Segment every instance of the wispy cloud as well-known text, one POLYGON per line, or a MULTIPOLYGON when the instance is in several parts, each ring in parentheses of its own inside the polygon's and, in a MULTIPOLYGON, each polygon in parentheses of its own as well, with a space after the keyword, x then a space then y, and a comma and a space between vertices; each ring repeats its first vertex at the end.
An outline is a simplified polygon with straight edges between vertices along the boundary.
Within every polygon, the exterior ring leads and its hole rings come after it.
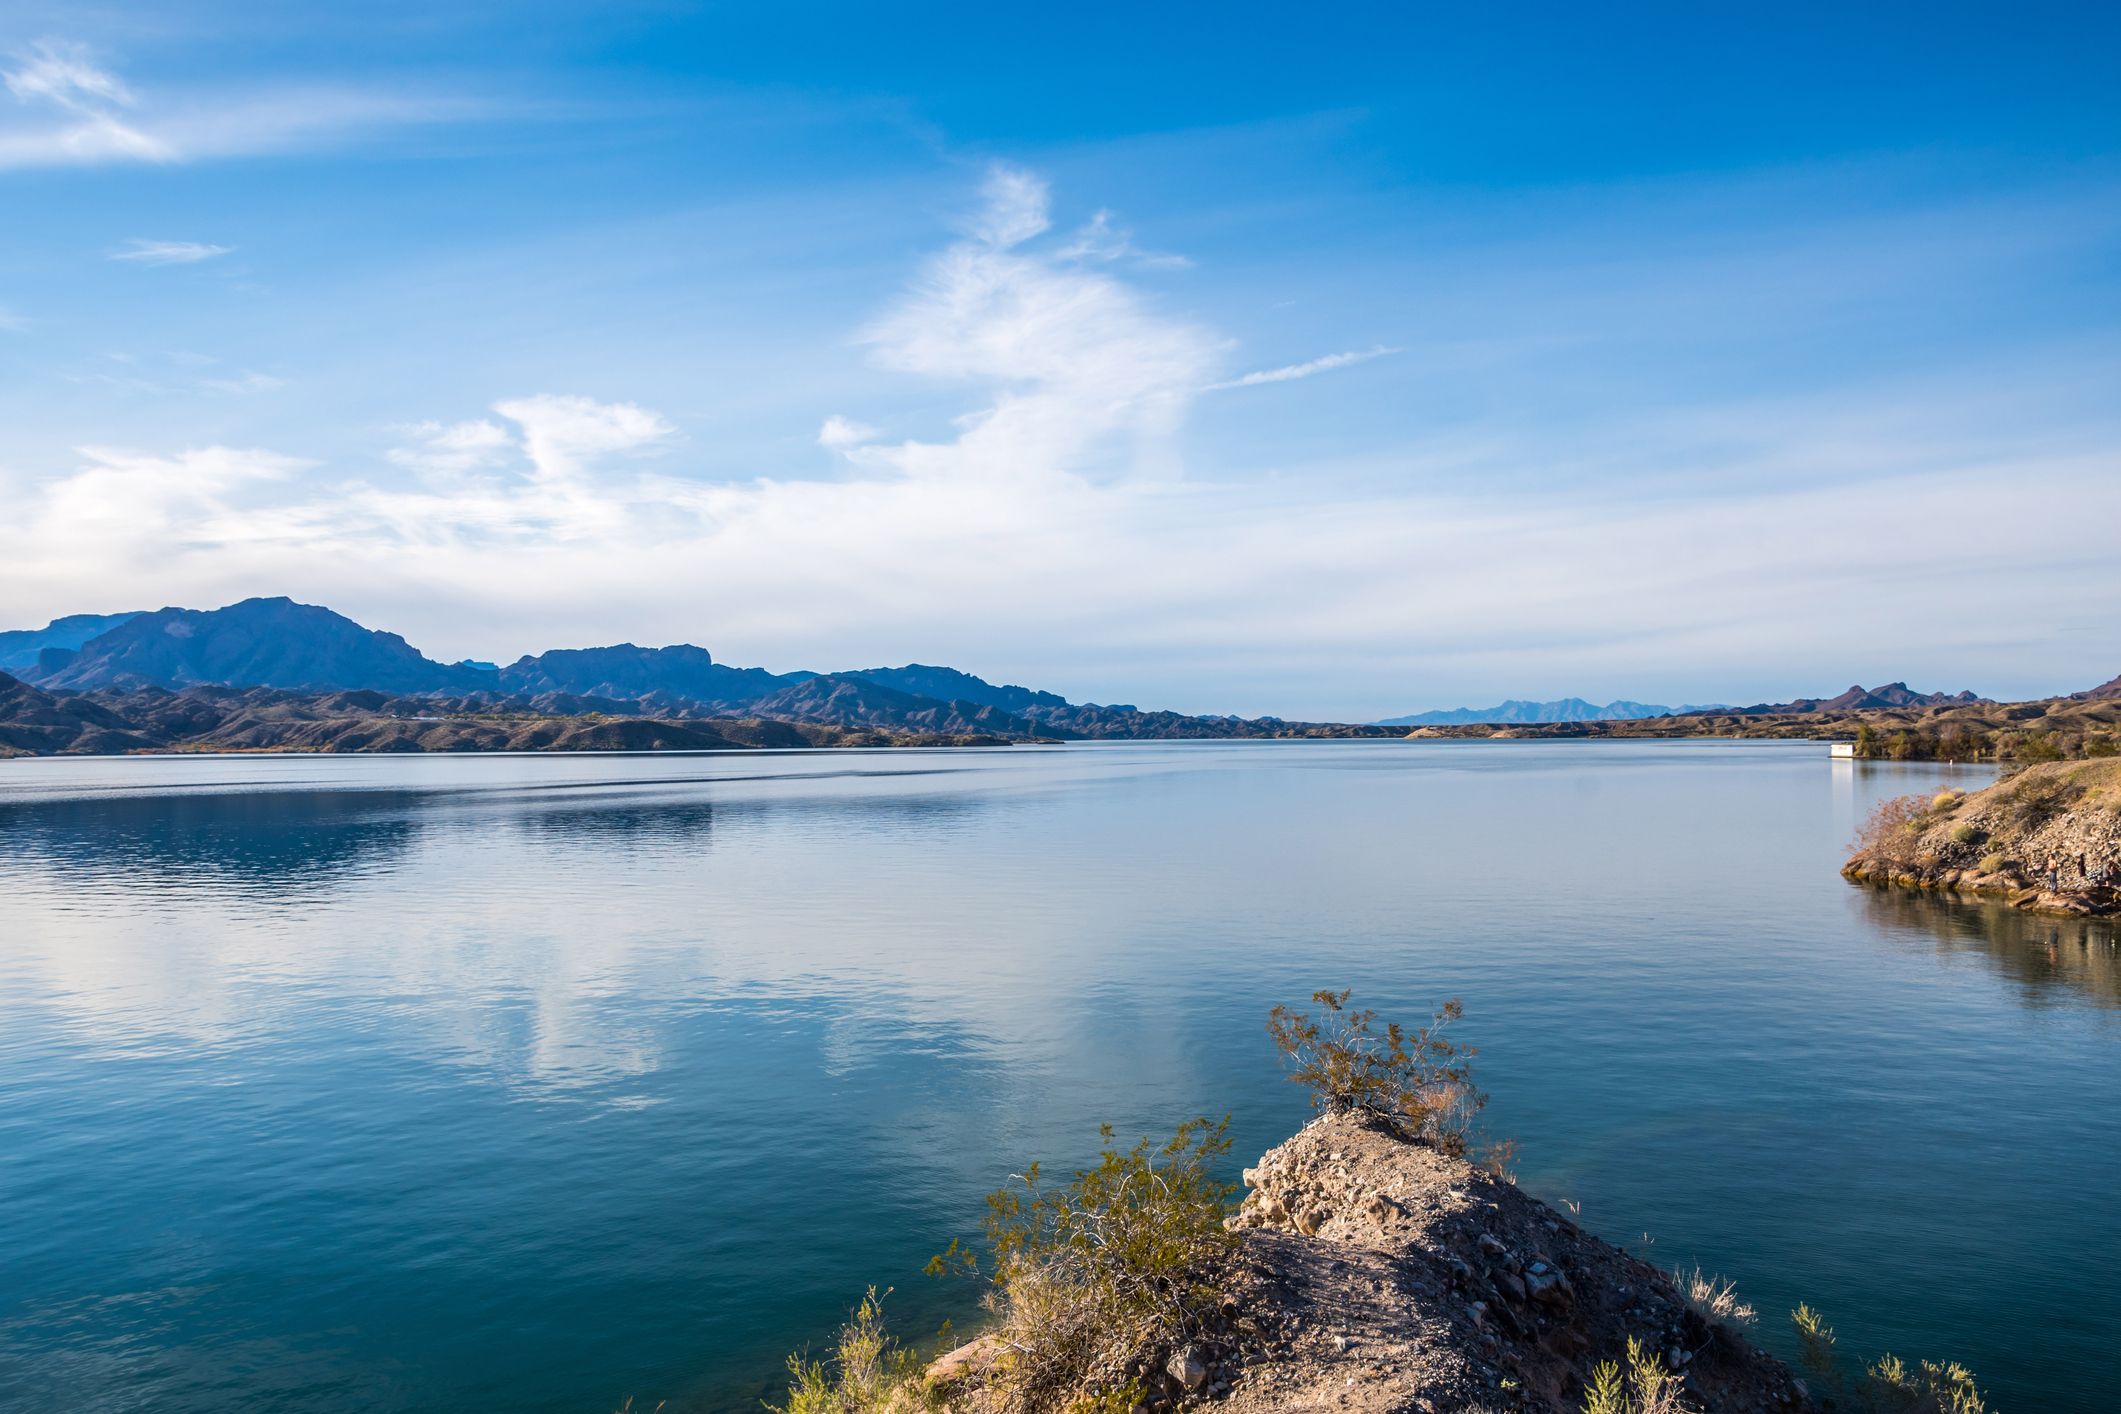
POLYGON ((239 375, 228 377, 201 378, 196 385, 201 391, 220 394, 245 395, 272 392, 285 386, 286 380, 275 376, 255 371, 245 371, 239 375))
POLYGON ((818 445, 831 450, 844 451, 873 441, 881 435, 880 430, 872 426, 835 414, 827 417, 821 425, 817 437, 818 445))
POLYGON ((983 203, 970 227, 975 240, 997 249, 1009 249, 1037 236, 1050 227, 1050 192, 1045 179, 1022 169, 998 163, 990 168, 982 190, 983 203))
POLYGON ((235 247, 188 241, 170 241, 135 238, 123 249, 111 252, 107 258, 111 260, 151 265, 191 264, 206 261, 231 253, 235 247))
POLYGON ((0 81, 16 102, 16 113, 0 117, 0 170, 136 162, 168 163, 289 151, 322 145, 390 126, 466 120, 484 115, 483 105, 461 99, 374 92, 337 86, 304 86, 246 91, 183 91, 150 96, 137 93, 86 45, 63 39, 45 39, 19 52, 0 72, 0 81))
POLYGON ((0 306, 0 331, 19 332, 27 329, 30 323, 27 318, 5 306, 0 306))
POLYGON ((1237 378, 1209 385, 1211 391, 1293 381, 1373 359, 1403 352, 1395 347, 1377 346, 1370 349, 1339 352, 1300 363, 1247 373, 1237 378))
POLYGON ((1183 269, 1192 267, 1191 259, 1182 255, 1144 250, 1137 245, 1132 230, 1118 225, 1112 211, 1100 209, 1074 235, 1060 253, 1062 259, 1079 261, 1092 260, 1102 262, 1124 261, 1147 268, 1183 269))

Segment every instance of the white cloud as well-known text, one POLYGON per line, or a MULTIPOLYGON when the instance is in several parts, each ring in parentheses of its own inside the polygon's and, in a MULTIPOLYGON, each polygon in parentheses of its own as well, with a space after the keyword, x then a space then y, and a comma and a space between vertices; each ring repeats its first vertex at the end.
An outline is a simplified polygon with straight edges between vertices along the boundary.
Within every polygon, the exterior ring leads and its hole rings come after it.
POLYGON ((134 238, 125 249, 110 253, 107 259, 151 265, 191 264, 213 259, 230 253, 234 248, 230 246, 187 241, 165 241, 134 238))
POLYGON ((1402 352, 1399 348, 1378 346, 1370 349, 1335 353, 1301 363, 1248 373, 1237 378, 1210 385, 1210 391, 1300 380, 1327 371, 1402 352))
POLYGON ((446 425, 433 420, 407 426, 403 431, 416 439, 416 445, 390 449, 386 455, 392 463, 423 472, 457 475, 492 467, 505 460, 516 448, 516 441, 506 430, 490 420, 476 419, 446 425))
POLYGON ((1018 168, 996 163, 990 170, 982 190, 984 205, 971 226, 975 239, 997 249, 1010 249, 1046 231, 1050 225, 1048 185, 1042 178, 1018 168))
POLYGON ((0 118, 0 170, 93 165, 120 162, 164 163, 301 150, 390 126, 457 121, 484 115, 483 106, 463 100, 397 93, 376 93, 335 86, 301 86, 240 92, 179 90, 149 99, 137 94, 80 43, 54 39, 37 42, 0 71, 0 80, 16 101, 16 113, 0 118))
MULTIPOLYGON (((0 596, 24 621, 97 604, 216 601, 282 591, 341 607, 445 656, 505 657, 566 642, 700 640, 731 661, 823 668, 926 655, 1083 695, 1202 709, 1334 711, 1313 694, 1360 684, 1381 716, 1417 670, 1428 694, 1484 685, 1689 677, 1704 698, 1770 670, 1847 681, 1843 661, 1887 642, 2031 677, 2110 647, 2121 571, 2098 537, 2057 538, 2048 519, 1968 516, 2005 486, 2023 503, 2067 507, 2075 524, 2121 521, 2121 474, 2101 427, 2042 428, 2021 402, 1969 414, 1969 385, 1994 390, 1991 370, 1791 397, 1644 407, 1581 431, 1514 417, 1403 442, 1346 467, 1299 465, 1278 476, 1177 475, 1177 432, 1227 350, 1217 334, 1165 311, 1108 265, 1092 268, 1030 240, 1023 183, 995 187, 978 229, 939 252, 862 334, 876 364, 962 396, 955 425, 924 440, 885 442, 846 418, 825 418, 817 440, 849 457, 830 474, 712 481, 642 457, 673 440, 672 422, 645 406, 548 393, 496 402, 489 416, 416 424, 370 480, 254 451, 96 452, 54 478, 0 486, 19 513, 0 523, 0 596), (1559 465, 1532 496, 1508 494, 1529 472, 1559 465)), ((2073 376, 2110 383, 2112 368, 2078 356, 2073 376)), ((1922 677, 1922 662, 1901 657, 1883 671, 1922 677)))
POLYGON ((881 434, 878 428, 835 414, 827 417, 822 424, 817 435, 817 444, 830 450, 845 451, 875 440, 881 434))
POLYGON ((543 394, 496 403, 492 410, 522 427, 522 446, 538 478, 555 483, 576 478, 590 461, 607 454, 636 451, 669 439, 676 429, 659 414, 631 403, 599 403, 581 396, 543 394))
POLYGON ((1059 475, 1086 475, 1112 462, 1102 454, 1121 444, 1120 470, 1167 475, 1176 463, 1169 441, 1218 352, 1220 342, 1201 329, 1155 312, 1135 290, 1106 274, 1083 269, 1067 260, 1014 249, 1044 221, 1045 185, 1021 173, 999 168, 986 187, 989 207, 975 238, 952 246, 930 262, 908 294, 863 334, 881 366, 938 380, 977 385, 990 399, 959 417, 960 435, 945 443, 911 442, 869 453, 906 474, 933 478, 1026 480, 1059 475))
POLYGON ((36 43, 20 58, 19 67, 0 72, 8 90, 21 102, 43 100, 71 112, 96 111, 105 105, 128 107, 136 101, 129 89, 113 75, 95 65, 88 47, 67 41, 47 40, 36 43))

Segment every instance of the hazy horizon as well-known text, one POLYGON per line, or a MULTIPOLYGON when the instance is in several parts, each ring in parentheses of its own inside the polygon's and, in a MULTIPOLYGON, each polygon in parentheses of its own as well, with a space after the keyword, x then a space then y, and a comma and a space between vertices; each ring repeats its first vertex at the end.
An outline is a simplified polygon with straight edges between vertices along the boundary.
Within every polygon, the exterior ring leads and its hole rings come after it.
POLYGON ((908 14, 429 4, 265 17, 235 5, 63 7, 32 2, 0 18, 0 185, 18 219, 0 240, 0 620, 30 628, 56 616, 287 594, 394 632, 444 662, 607 643, 700 643, 724 661, 783 670, 922 661, 1097 702, 1354 721, 1519 698, 1754 703, 1889 682, 2017 700, 2080 691, 2121 672, 2121 570, 2109 548, 2121 514, 2121 272, 2115 16, 2074 10, 1635 10, 1625 22, 1560 6, 1500 17, 1391 10, 1075 11, 1068 22, 942 6, 908 14))

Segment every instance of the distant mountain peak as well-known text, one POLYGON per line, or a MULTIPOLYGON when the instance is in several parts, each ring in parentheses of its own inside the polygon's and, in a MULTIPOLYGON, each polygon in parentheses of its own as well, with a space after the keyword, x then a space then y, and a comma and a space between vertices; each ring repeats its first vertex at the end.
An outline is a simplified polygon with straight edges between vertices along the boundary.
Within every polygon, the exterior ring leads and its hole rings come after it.
POLYGON ((1514 724, 1611 720, 1630 720, 1670 715, 1672 709, 1664 705, 1618 700, 1600 706, 1578 696, 1543 702, 1511 698, 1491 708, 1460 708, 1431 711, 1384 719, 1378 725, 1403 726, 1478 724, 1514 724))

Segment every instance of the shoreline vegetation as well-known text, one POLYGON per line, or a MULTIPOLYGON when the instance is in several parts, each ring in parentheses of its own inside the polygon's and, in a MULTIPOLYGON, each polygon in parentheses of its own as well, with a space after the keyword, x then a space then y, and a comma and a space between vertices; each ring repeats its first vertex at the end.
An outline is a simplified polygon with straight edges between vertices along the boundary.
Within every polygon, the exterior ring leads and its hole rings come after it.
POLYGON ((2054 915, 2108 917, 2121 915, 2121 759, 2046 762, 2016 770, 1982 791, 1906 796, 1882 802, 1862 827, 1842 872, 1853 883, 1998 899, 2022 910, 2054 915))
POLYGON ((1701 738, 1850 741, 1857 759, 2024 764, 2121 756, 2121 697, 2079 695, 2019 703, 1964 703, 1918 708, 1867 708, 1849 711, 1743 713, 1721 712, 1642 719, 1500 725, 1426 726, 1407 733, 1407 739, 1563 739, 1586 738, 1649 739, 1701 738))
POLYGON ((873 1286, 827 1353, 790 1356, 788 1390, 777 1414, 1167 1414, 1198 1408, 1264 1414, 1293 1410, 1658 1414, 1722 1411, 1900 1411, 1904 1414, 1986 1414, 1974 1375, 1958 1365, 1882 1358, 1852 1368, 1822 1317, 1802 1305, 1791 1315, 1806 1371, 1802 1377, 1747 1338, 1757 1318, 1730 1282, 1698 1270, 1667 1273, 1593 1235, 1566 1213, 1521 1191, 1507 1173, 1510 1148, 1484 1142, 1473 1125, 1484 1100, 1471 1081, 1472 1051, 1450 1039, 1456 1002, 1411 1031, 1350 1007, 1349 993, 1317 992, 1315 1013, 1276 1007, 1268 1024, 1297 1081, 1310 1090, 1317 1117, 1229 1184, 1217 1178, 1228 1149, 1227 1120, 1189 1119, 1166 1144, 1115 1145, 1108 1125, 1099 1164, 1057 1183, 1034 1165, 990 1197, 984 1251, 956 1242, 929 1269, 981 1282, 987 1329, 957 1344, 946 1326, 931 1357, 893 1336, 873 1286))

